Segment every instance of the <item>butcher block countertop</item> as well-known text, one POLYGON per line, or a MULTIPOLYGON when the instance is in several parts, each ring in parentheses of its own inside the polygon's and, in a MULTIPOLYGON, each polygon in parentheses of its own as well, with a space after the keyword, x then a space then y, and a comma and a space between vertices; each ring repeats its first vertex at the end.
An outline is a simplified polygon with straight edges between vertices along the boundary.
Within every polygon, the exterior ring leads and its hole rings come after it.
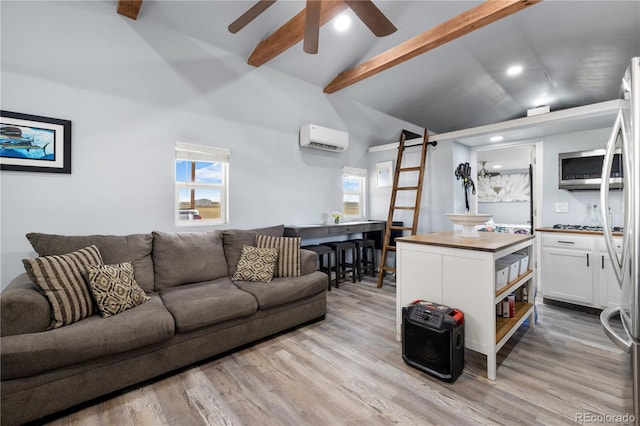
POLYGON ((445 231, 397 238, 396 243, 400 242, 407 243, 437 246, 461 249, 491 252, 495 252, 534 238, 534 235, 529 235, 492 232, 479 232, 480 237, 464 237, 460 236, 460 231, 445 231))
MULTIPOLYGON (((540 227, 535 229, 535 231, 540 232, 549 232, 560 233, 573 234, 596 235, 603 235, 602 231, 577 230, 567 229, 557 229, 549 227, 540 227)), ((613 232, 612 235, 615 236, 623 236, 623 232, 613 232)))

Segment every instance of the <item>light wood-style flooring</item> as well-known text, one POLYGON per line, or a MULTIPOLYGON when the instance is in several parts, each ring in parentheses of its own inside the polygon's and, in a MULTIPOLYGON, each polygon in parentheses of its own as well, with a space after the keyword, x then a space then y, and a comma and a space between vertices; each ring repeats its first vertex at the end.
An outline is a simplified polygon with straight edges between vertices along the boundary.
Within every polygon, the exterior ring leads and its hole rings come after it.
POLYGON ((466 350, 464 374, 454 383, 445 383, 406 365, 401 357, 401 344, 395 340, 395 288, 388 283, 381 289, 376 288, 374 278, 360 283, 346 283, 328 293, 328 312, 325 320, 290 332, 227 356, 194 366, 171 376, 147 383, 52 421, 53 425, 420 425, 560 425, 580 423, 582 413, 613 416, 632 412, 629 356, 621 352, 603 333, 598 316, 539 304, 539 323, 533 330, 524 325, 498 355, 497 381, 486 379, 485 356, 466 350))

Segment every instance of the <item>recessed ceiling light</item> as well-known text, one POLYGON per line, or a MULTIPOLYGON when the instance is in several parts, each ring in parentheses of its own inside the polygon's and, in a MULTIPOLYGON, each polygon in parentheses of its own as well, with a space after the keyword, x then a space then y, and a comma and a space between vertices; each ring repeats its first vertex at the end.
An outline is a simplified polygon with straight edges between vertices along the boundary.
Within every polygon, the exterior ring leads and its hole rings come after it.
POLYGON ((533 100, 533 106, 537 107, 540 106, 549 105, 553 99, 545 93, 543 95, 533 100))
POLYGON ((490 141, 493 142, 498 142, 504 140, 504 137, 502 136, 494 136, 490 138, 490 141))
POLYGON ((524 68, 520 65, 513 65, 509 67, 506 72, 508 76, 516 76, 522 73, 523 69, 524 68))
POLYGON ((340 32, 344 31, 349 28, 351 22, 351 18, 346 14, 343 13, 336 18, 334 22, 334 26, 335 30, 340 32))

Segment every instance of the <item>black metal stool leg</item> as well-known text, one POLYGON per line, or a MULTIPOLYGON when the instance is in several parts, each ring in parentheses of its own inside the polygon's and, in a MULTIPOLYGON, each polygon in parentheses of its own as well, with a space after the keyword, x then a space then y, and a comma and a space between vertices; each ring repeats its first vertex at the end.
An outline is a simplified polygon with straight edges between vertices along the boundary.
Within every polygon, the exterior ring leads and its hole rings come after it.
POLYGON ((360 267, 359 263, 356 263, 356 260, 359 259, 359 255, 356 254, 356 249, 354 244, 354 249, 353 247, 351 251, 352 253, 352 262, 354 266, 353 268, 352 266, 352 282, 356 284, 356 279, 359 279, 360 271, 360 267))

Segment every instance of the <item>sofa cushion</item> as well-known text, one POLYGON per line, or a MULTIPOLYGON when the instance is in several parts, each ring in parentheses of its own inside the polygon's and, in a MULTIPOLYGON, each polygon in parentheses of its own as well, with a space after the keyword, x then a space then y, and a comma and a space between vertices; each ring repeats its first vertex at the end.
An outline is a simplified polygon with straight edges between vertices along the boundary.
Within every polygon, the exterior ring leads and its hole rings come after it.
POLYGON ((256 236, 259 234, 280 237, 284 235, 284 225, 277 225, 274 226, 249 230, 241 230, 235 229, 227 230, 223 230, 223 235, 224 251, 228 267, 228 276, 231 277, 234 275, 238 261, 239 261, 243 245, 256 246, 256 236))
POLYGON ((107 318, 144 303, 150 300, 150 299, 135 281, 133 268, 130 262, 120 263, 122 264, 110 265, 89 265, 87 268, 87 280, 98 308, 103 318, 107 318))
POLYGON ((306 298, 327 290, 327 278, 326 274, 317 271, 310 274, 298 277, 275 278, 269 283, 238 281, 234 283, 241 289, 253 295, 257 300, 260 309, 264 309, 306 298))
POLYGON ((237 265, 236 270, 231 281, 241 280, 246 281, 271 282, 274 275, 275 266, 278 259, 278 250, 275 248, 261 248, 245 245, 244 244, 240 259, 237 265))
POLYGON ((2 380, 31 376, 44 371, 89 360, 106 357, 168 340, 174 335, 174 319, 164 306, 157 293, 149 293, 151 301, 106 319, 95 315, 64 327, 42 332, 2 337, 2 349, 1 370, 2 380))
POLYGON ((257 237, 257 247, 262 248, 276 248, 278 251, 278 262, 277 260, 274 277, 296 277, 301 275, 301 266, 300 253, 301 237, 276 237, 258 234, 257 237))
POLYGON ((228 272, 222 241, 222 232, 217 230, 208 232, 192 232, 170 233, 153 231, 153 259, 155 271, 155 285, 157 289, 211 280, 226 276, 228 272))
POLYGON ((105 264, 115 264, 130 261, 132 265, 137 283, 146 291, 152 291, 154 287, 154 279, 153 264, 151 256, 153 238, 151 234, 138 234, 123 236, 104 235, 70 236, 36 233, 30 233, 25 235, 39 256, 62 255, 92 245, 97 245, 105 264))
POLYGON ((177 333, 183 333, 210 325, 229 320, 253 314, 257 311, 258 305, 255 298, 250 294, 235 286, 227 276, 216 280, 184 285, 178 287, 164 288, 159 291, 165 305, 175 319, 177 333))
POLYGON ((95 245, 63 255, 58 255, 39 257, 35 259, 23 259, 23 263, 30 278, 35 283, 51 305, 51 328, 56 328, 76 322, 93 314, 94 310, 92 296, 84 280, 83 276, 90 265, 99 265, 103 263, 99 250, 95 245))

